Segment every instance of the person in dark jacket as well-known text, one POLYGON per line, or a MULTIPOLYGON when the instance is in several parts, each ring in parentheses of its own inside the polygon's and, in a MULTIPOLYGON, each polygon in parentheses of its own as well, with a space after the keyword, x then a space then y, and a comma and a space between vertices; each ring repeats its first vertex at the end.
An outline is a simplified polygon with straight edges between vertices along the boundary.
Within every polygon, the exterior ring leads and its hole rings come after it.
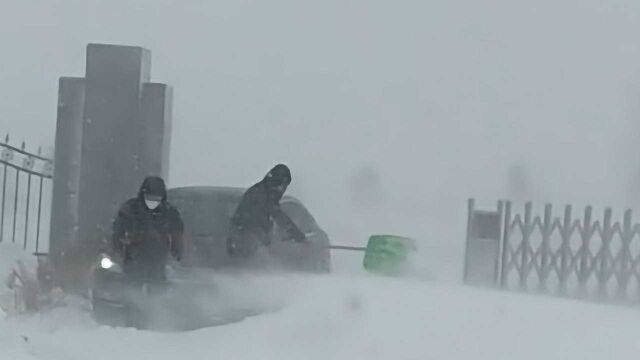
POLYGON ((179 261, 182 255, 183 247, 183 233, 184 227, 179 211, 168 203, 165 184, 162 178, 151 176, 145 179, 139 191, 138 196, 127 201, 121 207, 113 224, 113 231, 112 244, 117 256, 122 259, 124 272, 135 281, 166 281, 165 267, 170 255, 179 261))
POLYGON ((227 242, 227 249, 230 256, 245 256, 252 255, 260 245, 269 246, 273 236, 274 222, 282 229, 287 236, 284 240, 294 240, 298 242, 306 241, 306 237, 284 211, 280 208, 280 201, 292 179, 290 169, 285 165, 279 164, 270 170, 263 180, 254 185, 246 191, 231 220, 230 232, 227 242))

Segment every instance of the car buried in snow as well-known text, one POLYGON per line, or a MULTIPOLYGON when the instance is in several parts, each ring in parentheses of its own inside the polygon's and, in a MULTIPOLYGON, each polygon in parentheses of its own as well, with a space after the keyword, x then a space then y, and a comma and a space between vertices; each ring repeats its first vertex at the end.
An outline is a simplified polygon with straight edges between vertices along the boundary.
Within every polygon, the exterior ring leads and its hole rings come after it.
POLYGON ((195 299, 203 297, 216 298, 218 290, 212 279, 215 274, 243 271, 252 272, 285 271, 325 273, 330 271, 330 244, 328 236, 318 225, 313 217, 301 202, 292 196, 285 196, 281 201, 281 208, 308 238, 304 243, 281 241, 285 235, 275 226, 273 243, 250 258, 231 258, 227 253, 226 241, 231 219, 244 193, 244 189, 227 187, 182 187, 168 190, 168 201, 180 211, 185 227, 185 245, 183 257, 180 263, 167 266, 167 282, 161 284, 145 283, 142 289, 132 285, 123 271, 119 260, 107 253, 100 253, 93 270, 91 296, 94 318, 100 323, 117 326, 131 326, 141 328, 162 328, 166 326, 172 328, 189 329, 225 323, 261 312, 259 309, 237 309, 220 314, 207 312, 195 299), (177 303, 179 318, 166 319, 167 314, 175 313, 177 303))
MULTIPOLYGON (((185 225, 185 251, 183 263, 187 266, 218 269, 234 269, 251 268, 259 265, 248 259, 232 259, 227 253, 226 243, 232 217, 243 196, 245 189, 232 187, 218 187, 205 186, 201 187, 181 187, 168 190, 168 201, 179 210, 185 225)), ((275 225, 274 238, 270 246, 264 249, 268 256, 268 264, 261 261, 260 265, 268 265, 283 270, 311 272, 330 272, 330 242, 326 233, 318 224, 303 204, 293 196, 285 195, 280 203, 283 210, 308 238, 303 244, 290 241, 283 241, 285 234, 275 225)))

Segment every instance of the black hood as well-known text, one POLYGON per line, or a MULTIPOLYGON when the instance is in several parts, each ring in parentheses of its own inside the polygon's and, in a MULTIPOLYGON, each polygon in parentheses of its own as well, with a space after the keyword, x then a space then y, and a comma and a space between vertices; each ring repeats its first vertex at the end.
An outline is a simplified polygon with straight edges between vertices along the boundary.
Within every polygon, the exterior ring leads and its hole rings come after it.
POLYGON ((292 180, 290 169, 286 165, 282 164, 278 164, 268 172, 263 181, 268 185, 272 186, 276 186, 284 184, 289 185, 292 180))
POLYGON ((138 195, 140 199, 144 199, 144 195, 146 194, 158 196, 161 196, 163 201, 165 201, 167 196, 166 188, 164 180, 162 178, 154 176, 147 176, 143 182, 138 195))

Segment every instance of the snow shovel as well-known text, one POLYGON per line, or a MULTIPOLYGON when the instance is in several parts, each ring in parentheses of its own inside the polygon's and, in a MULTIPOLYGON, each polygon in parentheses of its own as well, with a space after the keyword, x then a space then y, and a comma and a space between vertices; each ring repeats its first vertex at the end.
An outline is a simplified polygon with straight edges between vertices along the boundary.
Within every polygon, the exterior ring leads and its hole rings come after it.
POLYGON ((372 235, 369 239, 366 247, 338 246, 330 246, 329 249, 342 250, 365 251, 363 263, 364 268, 369 272, 392 276, 396 276, 402 274, 406 267, 410 255, 417 250, 415 241, 409 238, 392 235, 372 235))

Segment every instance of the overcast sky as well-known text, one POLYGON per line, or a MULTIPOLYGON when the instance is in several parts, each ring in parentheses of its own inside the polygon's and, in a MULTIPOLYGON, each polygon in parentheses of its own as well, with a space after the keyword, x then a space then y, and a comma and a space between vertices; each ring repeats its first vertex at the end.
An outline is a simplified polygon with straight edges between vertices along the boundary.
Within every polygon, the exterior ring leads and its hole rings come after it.
POLYGON ((294 173, 294 190, 335 237, 364 236, 366 231, 401 231, 414 236, 427 236, 425 223, 454 228, 449 235, 458 241, 464 229, 465 198, 474 196, 489 204, 505 195, 509 165, 523 163, 536 201, 623 206, 634 206, 634 175, 640 190, 640 34, 640 4, 637 0, 439 1, 378 1, 374 0, 274 1, 3 1, 0 16, 0 131, 33 144, 53 145, 58 76, 83 76, 86 43, 97 42, 144 46, 152 51, 152 80, 169 83, 175 88, 171 184, 251 185, 279 160, 289 163, 294 173), (365 167, 380 174, 373 192, 381 192, 380 205, 361 210, 350 201, 352 178, 365 167), (391 220, 392 213, 408 221, 391 220))

